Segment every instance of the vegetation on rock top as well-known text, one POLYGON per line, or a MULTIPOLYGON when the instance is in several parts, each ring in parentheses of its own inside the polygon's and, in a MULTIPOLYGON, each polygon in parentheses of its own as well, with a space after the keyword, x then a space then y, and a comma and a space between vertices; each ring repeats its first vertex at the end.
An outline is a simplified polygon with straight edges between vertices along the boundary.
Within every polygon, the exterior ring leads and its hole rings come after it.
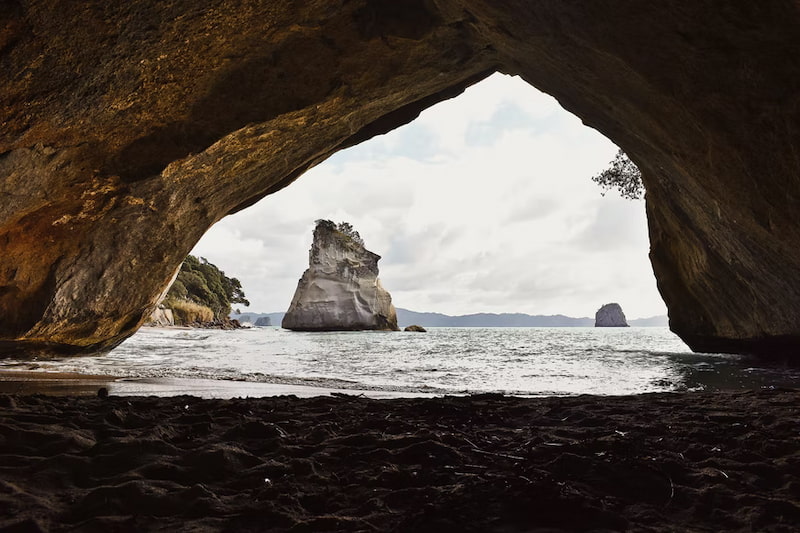
POLYGON ((321 228, 324 228, 332 232, 337 232, 347 237, 356 244, 363 247, 365 243, 359 234, 350 223, 344 221, 337 224, 330 220, 324 219, 319 219, 315 221, 316 226, 315 231, 321 228))

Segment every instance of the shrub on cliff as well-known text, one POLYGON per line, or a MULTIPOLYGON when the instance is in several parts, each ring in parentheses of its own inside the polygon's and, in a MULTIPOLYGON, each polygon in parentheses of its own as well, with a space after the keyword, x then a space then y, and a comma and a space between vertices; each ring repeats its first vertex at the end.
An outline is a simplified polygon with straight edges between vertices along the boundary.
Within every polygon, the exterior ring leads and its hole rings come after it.
POLYGON ((642 198, 645 191, 639 168, 634 164, 622 150, 619 150, 614 159, 608 168, 592 178, 592 180, 600 185, 605 191, 616 188, 622 197, 628 199, 638 199, 642 198))
POLYGON ((169 291, 164 303, 174 311, 176 316, 176 323, 206 322, 223 319, 231 313, 231 304, 242 304, 249 307, 249 302, 246 298, 240 282, 235 278, 230 278, 222 271, 204 258, 199 258, 189 255, 185 260, 177 277, 169 291), (186 314, 186 320, 181 316, 181 312, 186 314), (201 306, 209 311, 202 311, 201 306))
POLYGON ((337 232, 347 237, 356 244, 363 247, 365 245, 363 240, 359 234, 350 223, 344 221, 337 224, 330 220, 324 219, 315 220, 316 228, 323 227, 331 231, 337 232))

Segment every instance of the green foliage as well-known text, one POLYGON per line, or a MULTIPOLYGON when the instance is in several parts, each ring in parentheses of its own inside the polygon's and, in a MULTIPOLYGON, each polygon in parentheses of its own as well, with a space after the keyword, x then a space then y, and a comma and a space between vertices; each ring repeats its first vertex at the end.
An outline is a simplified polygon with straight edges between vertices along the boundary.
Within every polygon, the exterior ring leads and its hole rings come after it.
POLYGON ((185 260, 177 277, 167 295, 166 301, 171 308, 180 307, 180 302, 189 302, 209 308, 213 314, 213 318, 218 319, 226 317, 231 313, 231 304, 242 304, 249 307, 249 302, 246 298, 240 282, 235 278, 228 278, 225 273, 203 258, 199 258, 189 255, 185 260))
POLYGON ((315 222, 317 228, 324 227, 332 231, 338 232, 350 238, 354 242, 360 246, 364 246, 364 241, 350 223, 344 221, 337 224, 329 220, 323 219, 317 219, 315 222))
POLYGON ((169 291, 169 295, 179 299, 188 299, 188 291, 181 279, 176 279, 171 287, 169 291))
POLYGON ((633 163, 623 151, 619 150, 614 159, 608 168, 591 179, 597 183, 604 189, 603 196, 609 189, 617 189, 622 197, 628 199, 642 199, 644 192, 644 188, 641 177, 641 173, 637 166, 633 163))

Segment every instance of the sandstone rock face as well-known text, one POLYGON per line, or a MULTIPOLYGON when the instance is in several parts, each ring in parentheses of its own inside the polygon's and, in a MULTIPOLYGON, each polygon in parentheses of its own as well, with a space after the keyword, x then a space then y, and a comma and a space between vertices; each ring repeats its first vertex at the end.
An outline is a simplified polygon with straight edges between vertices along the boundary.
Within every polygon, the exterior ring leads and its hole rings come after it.
POLYGON ((423 333, 428 331, 423 327, 418 325, 409 325, 404 328, 404 331, 409 332, 418 332, 423 333))
POLYGON ((595 322, 595 327, 628 327, 627 321, 620 305, 615 303, 604 304, 596 313, 595 322))
POLYGON ((389 294, 381 285, 377 277, 379 256, 365 249, 363 243, 358 236, 339 231, 332 222, 321 220, 317 224, 311 249, 309 253, 309 266, 300 280, 293 299, 282 321, 282 328, 300 331, 375 330, 398 330, 396 313, 389 294))
POLYGON ((234 8, 221 0, 140 0, 136 2, 8 0, 0 7, 0 282, 0 353, 95 352, 109 349, 134 332, 148 318, 183 258, 212 223, 286 186, 333 153, 414 119, 421 110, 452 96, 496 70, 521 76, 617 143, 643 171, 653 267, 671 318, 671 328, 696 350, 763 353, 800 352, 800 230, 796 217, 800 204, 800 5, 795 0, 720 3, 708 0, 635 3, 622 0, 587 2, 448 0, 247 2, 234 8))
POLYGON ((159 327, 163 327, 174 326, 175 324, 173 312, 171 309, 161 308, 159 307, 154 310, 149 320, 145 325, 159 327))
POLYGON ((259 327, 265 327, 270 326, 272 325, 270 317, 260 317, 255 321, 254 326, 259 327))

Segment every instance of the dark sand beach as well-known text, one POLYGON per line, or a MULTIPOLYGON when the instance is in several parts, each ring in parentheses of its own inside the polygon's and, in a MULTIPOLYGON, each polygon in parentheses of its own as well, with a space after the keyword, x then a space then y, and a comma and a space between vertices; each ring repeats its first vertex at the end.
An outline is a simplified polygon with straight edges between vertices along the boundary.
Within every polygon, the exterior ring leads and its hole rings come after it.
POLYGON ((798 531, 800 514, 800 390, 769 390, 750 392, 660 394, 626 397, 517 398, 488 396, 374 400, 356 396, 206 400, 190 397, 152 397, 0 396, 0 531, 503 531, 798 531))

